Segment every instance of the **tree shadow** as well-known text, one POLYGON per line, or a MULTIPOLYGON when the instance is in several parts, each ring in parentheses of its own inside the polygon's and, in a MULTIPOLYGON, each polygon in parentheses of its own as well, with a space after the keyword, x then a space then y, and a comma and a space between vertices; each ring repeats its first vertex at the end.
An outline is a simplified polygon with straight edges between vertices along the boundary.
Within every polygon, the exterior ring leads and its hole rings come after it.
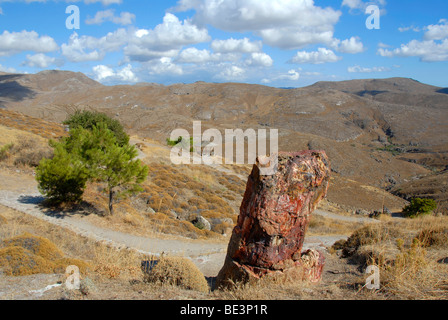
POLYGON ((49 204, 47 200, 44 196, 29 196, 23 195, 19 197, 18 201, 23 204, 30 204, 38 206, 44 215, 58 219, 63 219, 67 217, 78 216, 88 216, 92 214, 103 216, 104 212, 100 210, 93 205, 85 201, 78 204, 68 204, 57 206, 49 204))
POLYGON ((15 102, 33 98, 36 96, 36 92, 25 86, 16 81, 25 76, 20 74, 8 74, 6 75, 0 75, 0 97, 15 101, 15 102))

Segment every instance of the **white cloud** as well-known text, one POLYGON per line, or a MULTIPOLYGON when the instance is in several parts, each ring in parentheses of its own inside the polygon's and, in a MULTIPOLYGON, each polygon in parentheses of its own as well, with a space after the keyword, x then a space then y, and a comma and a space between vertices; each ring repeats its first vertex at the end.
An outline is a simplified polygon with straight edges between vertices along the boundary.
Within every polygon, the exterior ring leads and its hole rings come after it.
POLYGON ((223 53, 235 53, 233 52, 242 53, 250 53, 257 52, 261 51, 262 46, 262 42, 260 41, 251 42, 248 38, 240 39, 235 39, 231 38, 226 40, 215 40, 211 43, 211 47, 214 52, 223 53))
POLYGON ((380 48, 377 53, 384 57, 419 57, 421 61, 428 62, 433 62, 448 61, 448 38, 439 43, 433 40, 423 41, 413 40, 406 44, 402 44, 400 48, 397 48, 393 50, 389 50, 380 48))
POLYGON ((115 82, 123 82, 127 83, 132 82, 134 83, 139 81, 138 78, 132 70, 132 65, 129 64, 120 70, 116 71, 116 72, 111 68, 107 66, 103 65, 94 66, 93 70, 96 80, 102 82, 102 81, 115 82))
POLYGON ((129 41, 124 50, 125 54, 130 60, 143 62, 165 57, 174 58, 179 52, 183 46, 201 43, 211 40, 206 28, 201 29, 194 25, 188 20, 180 21, 174 14, 168 13, 163 17, 163 23, 158 25, 152 30, 139 29, 133 35, 129 35, 129 41))
POLYGON ((43 69, 48 67, 56 62, 56 58, 52 57, 50 57, 42 53, 38 53, 40 54, 31 55, 27 55, 26 58, 27 60, 22 64, 26 65, 30 67, 35 67, 43 69))
POLYGON ((27 51, 31 51, 41 53, 46 53, 58 50, 59 48, 54 39, 48 36, 39 36, 38 32, 32 31, 28 31, 14 32, 4 31, 0 36, 0 56, 10 56, 22 52, 27 51))
POLYGON ((361 67, 358 65, 350 67, 346 70, 351 73, 370 73, 387 72, 391 70, 390 68, 384 67, 373 67, 371 68, 361 67))
POLYGON ((97 65, 99 66, 95 66, 93 69, 95 75, 95 79, 98 81, 102 81, 108 78, 115 76, 115 73, 113 69, 104 65, 97 65))
POLYGON ((180 0, 176 9, 180 11, 195 10, 196 14, 193 18, 194 23, 201 25, 209 25, 222 30, 236 32, 252 32, 261 37, 265 43, 271 46, 288 49, 301 48, 309 44, 326 43, 332 40, 335 25, 339 20, 342 13, 329 7, 325 8, 316 6, 312 0, 293 1, 289 0, 229 0, 225 1, 219 0, 180 0))
POLYGON ((199 50, 196 48, 187 48, 180 53, 177 62, 182 63, 188 63, 201 64, 206 63, 212 60, 213 60, 213 56, 210 51, 205 49, 203 50, 199 50))
POLYGON ((437 24, 424 27, 425 33, 422 40, 413 40, 406 44, 402 44, 399 48, 388 50, 390 49, 380 48, 378 50, 378 54, 384 57, 419 57, 421 61, 428 62, 433 62, 448 61, 448 24, 447 20, 443 19, 437 24))
POLYGON ((246 59, 245 63, 250 66, 254 66, 271 67, 273 64, 273 59, 268 55, 264 53, 263 53, 256 52, 252 53, 248 59, 246 59))
POLYGON ((360 53, 365 51, 364 44, 360 41, 359 37, 350 37, 352 38, 348 39, 342 41, 338 39, 334 40, 331 45, 336 51, 344 53, 355 54, 360 53))
POLYGON ((430 25, 425 28, 427 30, 425 34, 424 35, 424 40, 442 40, 448 38, 448 20, 444 19, 440 19, 439 24, 434 25, 430 25))
POLYGON ((121 11, 120 16, 115 16, 115 10, 111 9, 103 11, 101 11, 97 12, 94 18, 90 18, 85 21, 88 25, 94 24, 99 25, 100 25, 107 21, 111 22, 115 24, 124 25, 128 25, 132 24, 136 17, 134 14, 127 12, 122 12, 121 11))
POLYGON ((233 65, 234 66, 229 66, 225 68, 220 73, 217 77, 221 79, 223 79, 227 81, 240 81, 244 79, 245 75, 245 71, 243 68, 233 65))
POLYGON ((162 57, 162 58, 150 61, 145 63, 144 66, 148 71, 150 75, 170 75, 179 76, 184 74, 184 72, 181 66, 175 64, 171 58, 167 57, 162 57))
POLYGON ((96 42, 92 47, 92 43, 88 44, 94 37, 82 36, 80 39, 76 32, 70 36, 68 44, 62 44, 61 48, 63 56, 65 56, 69 61, 73 62, 96 61, 101 61, 104 57, 104 53, 101 53, 97 50, 91 49, 98 47, 96 42), (91 50, 90 52, 86 52, 86 49, 91 50))
POLYGON ((325 48, 318 48, 318 50, 313 52, 301 51, 297 52, 297 53, 291 60, 292 63, 296 63, 300 64, 304 63, 315 64, 319 64, 337 62, 343 58, 337 56, 333 51, 325 48))
POLYGON ((119 29, 100 38, 96 38, 91 36, 84 36, 79 37, 75 31, 70 37, 68 43, 61 45, 62 54, 69 60, 73 62, 94 61, 98 61, 102 60, 107 52, 117 51, 127 43, 129 36, 128 32, 124 29, 119 29))
POLYGON ((282 81, 286 80, 287 81, 296 81, 300 79, 300 69, 298 70, 291 69, 285 74, 281 74, 273 77, 269 79, 266 78, 261 80, 262 83, 267 84, 272 82, 281 80, 282 81))

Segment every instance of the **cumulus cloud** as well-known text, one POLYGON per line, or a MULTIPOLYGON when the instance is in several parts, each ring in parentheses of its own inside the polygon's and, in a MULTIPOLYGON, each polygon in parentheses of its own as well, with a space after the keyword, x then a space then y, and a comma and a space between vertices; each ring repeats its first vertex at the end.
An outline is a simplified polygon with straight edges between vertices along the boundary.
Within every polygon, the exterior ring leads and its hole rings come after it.
POLYGON ((192 21, 198 25, 209 25, 222 30, 236 32, 252 32, 261 37, 265 43, 271 46, 287 49, 301 48, 307 45, 331 41, 334 33, 334 26, 339 20, 342 13, 329 7, 325 8, 316 6, 312 0, 301 1, 279 0, 230 0, 226 1, 216 0, 180 0, 176 9, 180 11, 195 9, 196 13, 192 21))
POLYGON ((94 75, 96 80, 102 82, 123 82, 127 83, 132 82, 134 83, 139 81, 138 78, 133 71, 133 67, 129 64, 120 70, 116 71, 109 67, 104 65, 98 65, 93 68, 94 75))
POLYGON ((206 28, 199 28, 188 20, 180 21, 174 14, 168 13, 163 17, 163 23, 158 25, 152 30, 141 29, 130 35, 128 44, 124 50, 125 54, 130 60, 143 62, 165 57, 172 58, 176 56, 184 46, 210 41, 210 37, 206 28))
POLYGON ((343 58, 337 56, 332 50, 324 48, 318 48, 317 51, 310 52, 304 51, 300 51, 292 58, 290 62, 300 64, 304 63, 309 64, 320 64, 336 62, 343 58))
POLYGON ((223 69, 218 75, 217 77, 221 79, 223 79, 227 81, 240 81, 244 79, 245 75, 245 70, 242 68, 238 66, 232 65, 234 66, 228 66, 223 69))
POLYGON ((31 51, 41 53, 46 53, 58 50, 59 48, 54 39, 48 36, 40 36, 37 32, 33 31, 28 31, 14 32, 4 31, 0 36, 0 56, 10 56, 22 52, 31 51))
POLYGON ((254 66, 271 67, 273 64, 273 60, 270 56, 265 53, 263 53, 255 52, 251 54, 249 58, 245 60, 245 63, 250 66, 254 66))
POLYGON ((162 58, 154 60, 144 63, 144 67, 148 72, 149 74, 154 75, 170 75, 179 76, 184 74, 182 67, 174 63, 172 59, 168 57, 162 57, 162 58))
POLYGON ((422 40, 412 40, 406 44, 402 44, 399 48, 394 49, 378 48, 378 54, 384 57, 418 57, 421 61, 428 62, 433 62, 448 61, 448 23, 446 19, 441 19, 438 24, 426 26, 424 29, 426 30, 422 40))
POLYGON ((123 47, 128 41, 128 31, 124 29, 119 29, 100 38, 84 35, 80 37, 76 32, 71 35, 68 42, 61 45, 62 54, 70 61, 74 62, 95 61, 102 60, 107 52, 112 52, 117 51, 123 47))
POLYGON ((447 39, 448 37, 448 20, 444 19, 440 19, 439 24, 434 25, 430 25, 425 28, 426 32, 424 35, 424 40, 440 40, 447 39))
POLYGON ((215 40, 211 43, 211 47, 214 52, 223 53, 235 53, 233 52, 242 53, 250 53, 257 52, 261 51, 262 45, 262 41, 257 41, 251 42, 248 38, 240 39, 235 39, 231 38, 226 40, 215 40))
POLYGON ((26 61, 22 64, 31 67, 41 68, 42 69, 47 68, 51 65, 56 63, 57 59, 53 57, 50 57, 42 53, 37 53, 39 54, 31 55, 27 55, 26 57, 26 61))
POLYGON ((343 53, 355 54, 360 53, 365 51, 365 49, 363 43, 361 42, 359 37, 350 37, 352 38, 348 39, 342 41, 338 39, 336 39, 332 42, 331 46, 337 51, 343 53))
POLYGON ((273 77, 268 79, 269 78, 262 79, 261 82, 265 84, 268 84, 272 82, 281 80, 282 81, 296 81, 300 79, 300 69, 298 70, 292 69, 287 72, 287 73, 274 76, 273 77))
POLYGON ((201 64, 206 63, 213 60, 213 56, 211 52, 210 51, 205 49, 203 50, 199 50, 196 48, 187 48, 180 53, 177 62, 182 63, 186 63, 201 64))

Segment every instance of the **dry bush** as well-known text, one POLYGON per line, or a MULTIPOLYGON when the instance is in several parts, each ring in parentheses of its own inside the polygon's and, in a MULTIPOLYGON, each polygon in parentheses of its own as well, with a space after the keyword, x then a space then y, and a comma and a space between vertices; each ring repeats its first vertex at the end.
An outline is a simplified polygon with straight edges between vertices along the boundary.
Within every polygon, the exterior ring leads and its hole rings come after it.
POLYGON ((20 166, 37 167, 43 158, 50 158, 54 155, 52 149, 41 141, 36 138, 27 136, 19 136, 16 143, 3 146, 0 150, 0 161, 5 161, 10 160, 14 166, 20 166))
POLYGON ((178 257, 163 257, 158 262, 153 269, 145 274, 145 281, 150 283, 162 285, 177 286, 189 290, 194 290, 207 293, 209 290, 208 284, 204 276, 192 261, 186 258, 178 257))
POLYGON ((397 226, 382 223, 382 224, 369 225, 355 231, 347 240, 344 244, 342 252, 344 257, 350 257, 357 253, 359 248, 368 245, 376 245, 380 243, 391 243, 395 244, 395 239, 403 236, 403 232, 397 226))
POLYGON ((24 233, 23 235, 19 236, 9 239, 3 241, 2 244, 3 247, 21 247, 27 250, 33 254, 41 257, 47 260, 54 260, 61 259, 64 255, 62 251, 53 243, 49 240, 42 237, 35 236, 28 233, 24 233))
POLYGON ((426 228, 417 234, 416 239, 425 247, 440 247, 448 245, 448 227, 441 226, 441 227, 426 228))
POLYGON ((81 272, 86 272, 91 266, 84 261, 78 259, 66 258, 61 250, 53 243, 46 238, 40 237, 25 233, 26 234, 2 241, 0 252, 0 264, 3 268, 4 273, 8 275, 17 276, 29 275, 43 273, 64 273, 67 267, 71 265, 75 265, 79 268, 81 272))

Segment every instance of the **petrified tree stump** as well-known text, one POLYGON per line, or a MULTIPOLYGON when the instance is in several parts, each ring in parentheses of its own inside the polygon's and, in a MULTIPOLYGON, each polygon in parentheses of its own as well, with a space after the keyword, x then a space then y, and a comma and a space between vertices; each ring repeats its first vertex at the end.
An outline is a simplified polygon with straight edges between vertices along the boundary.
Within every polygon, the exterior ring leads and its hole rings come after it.
POLYGON ((261 163, 266 163, 265 159, 258 161, 248 179, 246 191, 241 206, 237 224, 233 231, 224 265, 217 277, 217 287, 224 286, 238 282, 246 282, 258 279, 268 275, 285 274, 297 274, 314 282, 320 281, 324 264, 324 256, 314 249, 302 254, 302 248, 311 213, 326 195, 328 189, 330 176, 330 168, 327 156, 324 151, 305 151, 294 153, 279 153, 278 158, 278 165, 273 175, 266 176, 260 175, 261 163))

